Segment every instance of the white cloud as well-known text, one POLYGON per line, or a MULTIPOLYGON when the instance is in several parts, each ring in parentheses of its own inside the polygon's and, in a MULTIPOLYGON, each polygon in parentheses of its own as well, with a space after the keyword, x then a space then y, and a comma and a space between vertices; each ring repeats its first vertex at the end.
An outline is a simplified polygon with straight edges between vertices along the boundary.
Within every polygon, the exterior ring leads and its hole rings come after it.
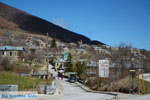
POLYGON ((65 18, 54 18, 53 20, 54 24, 55 24, 66 29, 68 29, 69 25, 68 24, 64 19, 65 18))

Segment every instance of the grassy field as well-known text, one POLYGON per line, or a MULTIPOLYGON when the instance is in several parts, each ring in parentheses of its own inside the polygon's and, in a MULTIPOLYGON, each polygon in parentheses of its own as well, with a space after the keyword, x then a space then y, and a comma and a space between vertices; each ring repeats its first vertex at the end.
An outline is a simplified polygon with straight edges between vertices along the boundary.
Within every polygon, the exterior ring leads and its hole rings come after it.
MULTIPOLYGON (((37 78, 29 77, 25 76, 21 76, 20 80, 21 84, 21 89, 25 90, 30 89, 31 89, 36 86, 39 85, 45 85, 46 84, 46 80, 44 80, 37 78)), ((19 75, 15 74, 16 73, 6 72, 0 72, 0 85, 11 85, 9 84, 14 85, 18 85, 19 83, 19 75)))

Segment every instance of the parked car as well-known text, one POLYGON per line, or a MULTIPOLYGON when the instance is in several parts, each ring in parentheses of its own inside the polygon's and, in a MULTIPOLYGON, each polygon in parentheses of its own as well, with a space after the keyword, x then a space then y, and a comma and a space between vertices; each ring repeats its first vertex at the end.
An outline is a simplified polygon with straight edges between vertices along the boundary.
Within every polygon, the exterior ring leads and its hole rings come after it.
POLYGON ((76 77, 75 76, 71 76, 68 81, 71 83, 77 82, 76 81, 76 77))

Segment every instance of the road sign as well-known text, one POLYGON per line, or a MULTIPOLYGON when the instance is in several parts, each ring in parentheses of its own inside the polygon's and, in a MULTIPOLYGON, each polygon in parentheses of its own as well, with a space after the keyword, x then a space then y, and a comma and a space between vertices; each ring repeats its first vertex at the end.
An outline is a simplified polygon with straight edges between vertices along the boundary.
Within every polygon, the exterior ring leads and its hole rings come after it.
POLYGON ((106 77, 109 77, 109 60, 99 60, 99 77, 104 77, 102 78, 106 77))

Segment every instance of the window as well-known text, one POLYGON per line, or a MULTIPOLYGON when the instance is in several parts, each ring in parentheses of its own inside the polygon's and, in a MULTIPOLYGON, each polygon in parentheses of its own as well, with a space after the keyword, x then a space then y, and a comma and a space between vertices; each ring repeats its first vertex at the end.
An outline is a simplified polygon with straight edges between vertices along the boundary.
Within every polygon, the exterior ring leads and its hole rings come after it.
POLYGON ((2 51, 2 55, 5 55, 5 51, 2 51))
POLYGON ((10 56, 12 56, 12 52, 10 52, 10 56))

